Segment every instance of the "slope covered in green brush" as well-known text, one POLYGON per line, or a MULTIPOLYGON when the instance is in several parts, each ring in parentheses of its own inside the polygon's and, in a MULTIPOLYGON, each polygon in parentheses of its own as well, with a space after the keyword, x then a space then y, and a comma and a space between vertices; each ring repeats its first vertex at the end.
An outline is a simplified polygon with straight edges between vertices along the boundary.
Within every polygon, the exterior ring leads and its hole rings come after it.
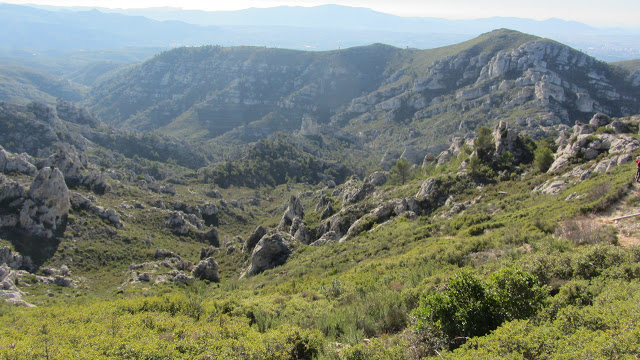
MULTIPOLYGON (((192 358, 359 359, 363 357, 386 359, 415 359, 439 355, 457 358, 520 356, 523 352, 540 355, 613 358, 637 352, 637 317, 633 290, 638 286, 637 231, 633 219, 605 225, 604 219, 638 212, 637 184, 631 182, 635 169, 632 159, 639 154, 638 117, 613 119, 601 114, 571 129, 557 127, 558 138, 533 143, 503 122, 494 128, 481 128, 477 138, 455 139, 448 149, 417 169, 410 169, 405 180, 381 170, 342 183, 323 179, 319 183, 293 178, 284 183, 220 184, 207 169, 191 171, 176 165, 157 163, 172 175, 164 182, 126 155, 115 167, 95 164, 106 156, 121 157, 77 132, 84 118, 68 114, 84 110, 60 103, 57 109, 33 106, 21 110, 47 126, 54 126, 61 134, 33 157, 0 151, 2 218, 2 271, 12 303, 37 306, 32 308, 0 303, 0 354, 12 358, 54 357, 187 359, 192 358), (92 149, 88 162, 65 142, 69 138, 92 149), (544 148, 556 154, 553 163, 537 161, 544 148), (56 214, 55 232, 47 232, 47 214, 56 214), (601 347, 600 339, 620 338, 616 347, 601 347), (63 186, 63 192, 48 192, 52 185, 63 186), (15 219, 13 209, 25 214, 15 219)), ((312 155, 323 157, 317 138, 279 134, 251 149, 243 166, 272 167, 268 151, 287 147, 286 161, 308 163, 312 155), (255 163, 262 155, 267 164, 255 163)), ((101 132, 99 123, 88 126, 101 132)))
POLYGON ((456 46, 426 51, 398 49, 382 45, 317 53, 258 48, 187 48, 170 51, 100 81, 88 101, 96 112, 58 98, 57 103, 0 104, 0 357, 15 359, 52 358, 122 359, 339 359, 508 358, 623 358, 637 355, 640 331, 636 291, 640 285, 639 227, 633 215, 640 212, 639 185, 634 180, 640 147, 638 111, 637 74, 598 61, 555 42, 503 29, 456 46))

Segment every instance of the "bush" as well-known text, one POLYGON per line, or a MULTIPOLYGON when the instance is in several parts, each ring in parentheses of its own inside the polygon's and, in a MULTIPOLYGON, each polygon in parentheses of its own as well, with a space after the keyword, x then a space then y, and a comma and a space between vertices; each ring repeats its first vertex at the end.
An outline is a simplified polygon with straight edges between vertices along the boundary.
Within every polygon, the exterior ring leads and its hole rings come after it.
POLYGON ((543 173, 547 171, 554 162, 554 156, 552 151, 548 147, 544 146, 539 146, 534 153, 534 162, 537 170, 543 173))
POLYGON ((565 221, 557 228, 555 235, 563 237, 577 245, 592 244, 602 243, 617 244, 616 230, 609 226, 602 226, 594 220, 584 217, 565 221))
POLYGON ((451 279, 443 291, 430 294, 426 296, 421 304, 412 314, 415 318, 415 326, 418 331, 425 331, 436 336, 441 335, 450 347, 454 346, 454 340, 459 337, 470 337, 486 335, 505 321, 528 318, 533 316, 541 309, 548 294, 547 289, 539 285, 534 276, 515 268, 506 268, 493 274, 488 281, 479 280, 471 271, 462 271, 451 279))

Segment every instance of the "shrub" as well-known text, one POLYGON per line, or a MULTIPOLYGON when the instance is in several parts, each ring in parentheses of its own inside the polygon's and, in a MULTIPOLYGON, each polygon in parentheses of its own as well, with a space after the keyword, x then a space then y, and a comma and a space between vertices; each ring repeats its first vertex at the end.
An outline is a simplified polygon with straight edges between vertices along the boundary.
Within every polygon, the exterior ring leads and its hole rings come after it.
POLYGON ((432 293, 426 296, 420 306, 411 313, 415 319, 415 327, 418 331, 422 331, 443 337, 450 347, 455 347, 455 339, 459 337, 469 337, 486 335, 505 321, 528 318, 533 316, 541 309, 548 294, 547 289, 539 285, 534 276, 515 268, 506 268, 493 274, 488 281, 481 280, 469 271, 462 271, 451 279, 443 291, 432 293))
POLYGON ((565 221, 556 230, 556 236, 561 236, 578 245, 604 243, 617 244, 616 230, 609 226, 602 226, 595 221, 586 217, 582 217, 565 221))
POLYGON ((552 151, 548 147, 544 146, 539 146, 534 153, 534 162, 537 170, 543 173, 547 171, 554 162, 554 156, 552 151))

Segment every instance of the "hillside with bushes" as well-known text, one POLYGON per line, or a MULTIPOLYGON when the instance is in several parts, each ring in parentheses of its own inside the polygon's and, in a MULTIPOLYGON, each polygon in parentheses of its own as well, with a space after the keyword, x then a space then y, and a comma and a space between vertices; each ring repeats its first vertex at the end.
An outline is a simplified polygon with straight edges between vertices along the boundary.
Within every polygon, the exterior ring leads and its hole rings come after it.
POLYGON ((640 185, 634 178, 640 151, 640 121, 635 73, 608 65, 555 42, 501 29, 457 46, 428 51, 402 50, 382 45, 319 53, 249 48, 186 48, 166 52, 138 66, 120 69, 94 87, 87 107, 61 99, 52 102, 0 103, 0 357, 11 359, 269 359, 576 358, 632 358, 639 353, 640 318, 637 309, 640 268, 640 237, 636 214, 640 213, 640 185))

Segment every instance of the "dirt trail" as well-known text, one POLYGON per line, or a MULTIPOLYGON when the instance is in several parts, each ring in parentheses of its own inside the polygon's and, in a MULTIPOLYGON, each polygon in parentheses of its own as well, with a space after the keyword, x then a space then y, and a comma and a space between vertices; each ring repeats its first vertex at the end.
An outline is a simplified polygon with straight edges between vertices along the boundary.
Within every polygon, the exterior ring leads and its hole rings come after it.
POLYGON ((634 183, 628 194, 623 197, 619 202, 610 209, 592 218, 602 225, 608 225, 613 226, 618 229, 618 243, 622 246, 640 245, 640 216, 614 221, 610 220, 614 218, 640 213, 640 184, 634 183))

